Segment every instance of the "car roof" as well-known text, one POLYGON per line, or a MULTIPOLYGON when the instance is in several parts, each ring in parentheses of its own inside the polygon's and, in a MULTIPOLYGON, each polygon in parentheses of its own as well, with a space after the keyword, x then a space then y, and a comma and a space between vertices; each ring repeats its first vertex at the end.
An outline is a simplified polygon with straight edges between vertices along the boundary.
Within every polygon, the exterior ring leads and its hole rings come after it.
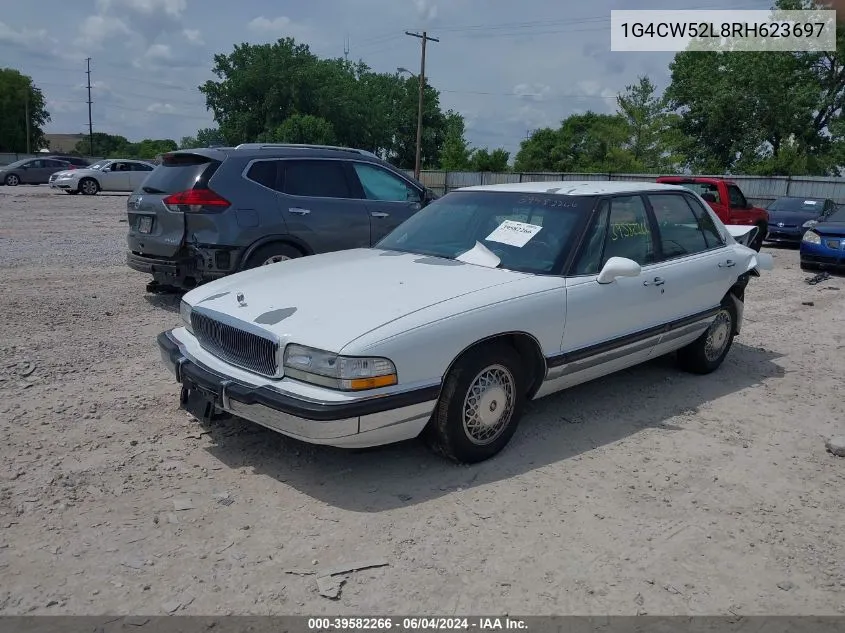
POLYGON ((455 191, 478 191, 524 193, 542 193, 564 195, 602 195, 624 193, 632 193, 687 190, 681 186, 648 182, 622 181, 548 181, 546 182, 528 182, 464 187, 455 191))

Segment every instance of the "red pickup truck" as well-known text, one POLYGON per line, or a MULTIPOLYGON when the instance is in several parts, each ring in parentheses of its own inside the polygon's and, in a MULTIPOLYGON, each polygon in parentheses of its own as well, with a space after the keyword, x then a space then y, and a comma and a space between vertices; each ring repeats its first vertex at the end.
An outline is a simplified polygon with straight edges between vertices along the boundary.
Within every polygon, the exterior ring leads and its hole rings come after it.
POLYGON ((755 207, 749 203, 740 188, 732 181, 719 178, 679 176, 664 176, 657 178, 656 183, 680 185, 685 187, 698 194, 707 202, 724 224, 745 225, 757 225, 758 231, 751 246, 759 252, 768 230, 769 218, 767 211, 761 208, 755 207))

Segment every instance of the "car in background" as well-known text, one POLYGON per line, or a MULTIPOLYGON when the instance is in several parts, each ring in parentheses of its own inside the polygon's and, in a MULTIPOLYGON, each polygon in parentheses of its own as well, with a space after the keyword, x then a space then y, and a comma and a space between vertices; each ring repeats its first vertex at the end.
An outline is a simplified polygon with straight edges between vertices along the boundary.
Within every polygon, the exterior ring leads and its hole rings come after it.
POLYGON ((364 448, 424 436, 438 453, 460 463, 480 462, 500 452, 512 437, 527 402, 676 351, 681 369, 703 375, 719 368, 741 328, 746 285, 764 269, 772 269, 772 257, 738 243, 734 237, 754 233, 754 226, 724 226, 700 197, 681 187, 631 182, 534 182, 464 188, 445 195, 405 221, 375 245, 281 262, 216 280, 185 294, 180 307, 182 325, 158 335, 162 360, 182 386, 181 404, 190 414, 207 421, 222 411, 311 443, 364 448))
POLYGON ((802 270, 824 270, 845 271, 845 208, 840 208, 807 230, 803 235, 800 245, 800 265, 802 270))
POLYGON ((19 160, 4 166, 0 166, 0 184, 8 186, 16 186, 22 184, 47 184, 51 175, 62 170, 72 169, 73 165, 66 161, 52 158, 29 158, 19 160))
POLYGON ((319 253, 370 246, 437 197, 420 183, 366 150, 318 145, 268 144, 252 143, 233 147, 182 150, 162 155, 162 162, 126 203, 129 222, 127 264, 134 270, 152 275, 149 291, 175 288, 190 289, 194 286, 242 270, 319 253))
POLYGON ((695 176, 663 176, 656 179, 658 183, 679 185, 689 189, 700 196, 710 206, 725 225, 749 225, 756 226, 757 230, 752 243, 752 247, 759 252, 769 228, 769 218, 766 210, 755 206, 749 203, 743 192, 735 182, 724 178, 695 176))
POLYGON ((145 161, 125 159, 109 159, 100 161, 90 166, 62 171, 51 176, 49 182, 50 186, 64 191, 69 194, 95 195, 101 191, 112 192, 130 192, 140 187, 155 168, 153 164, 145 161))
POLYGON ((62 154, 53 154, 43 157, 47 158, 65 161, 76 167, 86 167, 90 165, 91 161, 82 157, 78 156, 62 154))
POLYGON ((766 241, 799 245, 805 232, 831 215, 837 208, 834 200, 823 198, 785 196, 777 199, 770 204, 767 209, 770 220, 766 241))

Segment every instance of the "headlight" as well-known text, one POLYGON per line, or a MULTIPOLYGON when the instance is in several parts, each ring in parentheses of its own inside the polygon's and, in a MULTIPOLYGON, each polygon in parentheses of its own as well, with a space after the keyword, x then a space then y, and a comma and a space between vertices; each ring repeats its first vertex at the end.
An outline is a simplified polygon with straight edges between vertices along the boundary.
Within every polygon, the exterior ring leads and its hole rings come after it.
POLYGON ((180 304, 180 316, 183 323, 187 330, 192 334, 193 334, 192 326, 191 322, 192 306, 185 301, 183 299, 180 304))
POLYGON ((802 228, 811 228, 817 225, 819 221, 815 220, 809 220, 802 225, 802 228))
POLYGON ((821 244, 821 238, 818 234, 811 230, 809 230, 802 236, 802 241, 812 244, 821 244))
POLYGON ((389 359, 373 357, 347 357, 328 352, 294 344, 290 344, 285 347, 284 358, 285 374, 292 378, 313 384, 346 391, 357 391, 390 386, 398 383, 395 365, 389 359))

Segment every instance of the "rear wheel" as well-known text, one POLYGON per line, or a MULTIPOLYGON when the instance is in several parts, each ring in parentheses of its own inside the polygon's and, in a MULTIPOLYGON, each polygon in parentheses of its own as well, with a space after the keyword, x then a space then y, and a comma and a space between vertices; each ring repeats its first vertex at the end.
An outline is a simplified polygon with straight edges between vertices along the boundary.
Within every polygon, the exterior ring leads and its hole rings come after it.
POLYGON ((100 187, 96 180, 89 178, 84 178, 79 184, 79 191, 84 195, 96 195, 100 191, 100 187))
POLYGON ((77 190, 68 189, 64 191, 70 195, 76 195, 80 192, 77 190))
POLYGON ((20 184, 20 178, 15 174, 10 174, 6 176, 4 181, 7 186, 16 186, 20 184))
POLYGON ((724 298, 719 310, 709 328, 695 341, 678 351, 678 359, 680 367, 685 371, 698 374, 708 374, 715 370, 719 367, 730 350, 735 333, 737 319, 735 309, 730 298, 724 298))
POLYGON ((435 451, 457 463, 476 463, 492 457, 505 447, 516 430, 525 400, 524 370, 521 358, 515 349, 505 343, 495 343, 470 350, 456 362, 446 379, 436 408, 425 432, 425 438, 435 451))
POLYGON ((259 247, 248 259, 244 267, 246 269, 256 268, 260 266, 268 265, 297 258, 302 257, 303 253, 297 249, 285 243, 273 243, 259 247))

